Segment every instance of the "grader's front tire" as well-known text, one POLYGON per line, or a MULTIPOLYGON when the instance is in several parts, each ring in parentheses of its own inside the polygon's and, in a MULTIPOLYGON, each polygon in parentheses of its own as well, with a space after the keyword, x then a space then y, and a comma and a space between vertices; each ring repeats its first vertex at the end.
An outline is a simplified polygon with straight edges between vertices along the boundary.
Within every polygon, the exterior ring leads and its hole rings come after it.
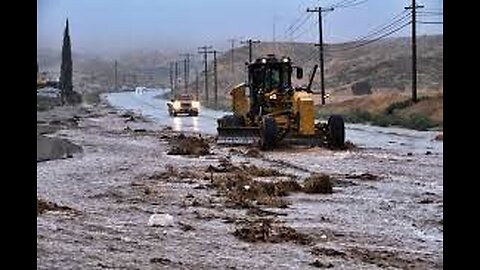
POLYGON ((333 115, 329 117, 327 125, 327 142, 329 147, 331 148, 338 149, 343 147, 345 142, 345 129, 344 120, 342 116, 338 115, 333 115))

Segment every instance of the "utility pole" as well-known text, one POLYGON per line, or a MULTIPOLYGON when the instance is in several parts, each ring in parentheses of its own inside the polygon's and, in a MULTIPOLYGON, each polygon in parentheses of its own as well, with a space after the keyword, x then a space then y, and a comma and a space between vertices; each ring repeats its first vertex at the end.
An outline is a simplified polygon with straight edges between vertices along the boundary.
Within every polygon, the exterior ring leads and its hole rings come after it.
MULTIPOLYGON (((176 92, 177 92, 178 75, 178 61, 175 61, 175 74, 174 79, 175 77, 174 86, 174 94, 177 94, 176 92)), ((172 95, 174 96, 176 95, 172 95)))
POLYGON ((210 49, 213 47, 211 46, 204 46, 197 48, 201 51, 197 52, 200 54, 204 54, 204 66, 205 84, 205 98, 208 103, 209 98, 208 91, 208 77, 207 68, 208 70, 207 59, 208 49, 210 49))
POLYGON ((214 50, 212 51, 207 52, 209 53, 213 53, 214 61, 214 100, 215 108, 217 108, 218 102, 218 88, 217 71, 217 58, 216 58, 218 50, 214 50))
POLYGON ((416 38, 416 9, 418 8, 422 8, 425 6, 421 5, 417 5, 415 0, 412 0, 412 5, 409 7, 405 7, 406 10, 411 9, 412 11, 412 100, 415 104, 417 101, 417 59, 416 38))
POLYGON ((115 60, 114 65, 115 72, 114 73, 115 89, 116 90, 118 89, 118 85, 117 74, 118 76, 117 69, 117 60, 115 60))
POLYGON ((184 59, 184 83, 185 93, 187 93, 188 80, 187 75, 187 59, 184 59))
POLYGON ((172 96, 174 89, 173 91, 174 85, 173 70, 173 63, 171 62, 169 63, 169 67, 170 83, 171 94, 172 96))
POLYGON ((231 71, 233 77, 234 75, 234 48, 236 47, 234 47, 236 39, 232 38, 233 39, 229 39, 227 40, 231 42, 231 71))
POLYGON ((322 105, 326 104, 325 103, 325 94, 324 73, 324 60, 323 35, 322 16, 322 12, 332 11, 335 9, 331 8, 327 9, 322 9, 322 7, 316 7, 318 8, 310 9, 308 7, 307 12, 314 12, 318 13, 319 23, 319 44, 315 44, 315 46, 319 46, 319 60, 320 64, 321 86, 321 95, 322 105))
POLYGON ((195 69, 196 72, 195 87, 196 100, 199 100, 199 78, 198 69, 195 69))
POLYGON ((241 41, 241 44, 248 44, 249 48, 249 63, 253 62, 252 61, 252 44, 255 44, 260 43, 260 40, 256 40, 248 39, 249 40, 241 41))
POLYGON ((278 47, 276 41, 276 22, 277 16, 275 13, 273 16, 273 40, 274 50, 277 55, 278 53, 278 47))
POLYGON ((190 56, 193 56, 193 54, 187 53, 179 55, 184 56, 186 57, 184 61, 184 76, 185 90, 187 90, 187 87, 189 83, 190 73, 190 56))

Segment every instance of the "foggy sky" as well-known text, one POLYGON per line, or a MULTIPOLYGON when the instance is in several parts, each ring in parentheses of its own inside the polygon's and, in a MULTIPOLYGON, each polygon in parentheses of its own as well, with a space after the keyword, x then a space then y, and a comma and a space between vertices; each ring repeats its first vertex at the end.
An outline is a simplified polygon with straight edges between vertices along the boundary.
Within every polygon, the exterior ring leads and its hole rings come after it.
MULTIPOLYGON (((313 0, 37 0, 37 48, 60 49, 66 17, 70 20, 70 31, 73 51, 79 52, 111 55, 127 51, 144 49, 164 51, 170 53, 190 51, 195 53, 198 46, 211 45, 221 50, 230 48, 229 38, 253 38, 265 41, 273 41, 274 32, 276 41, 288 41, 285 31, 289 25, 305 13, 307 7, 326 6, 339 2, 340 0, 317 1, 313 0)), ((370 0, 365 3, 354 7, 339 9, 327 14, 324 21, 324 41, 328 43, 345 42, 366 34, 374 28, 387 22, 410 5, 411 0, 370 0)), ((294 36, 306 30, 305 34, 299 37, 294 41, 309 42, 318 42, 318 28, 313 24, 318 17, 313 15, 305 25, 296 32, 294 36)), ((442 25, 418 25, 418 35, 443 33, 442 25)), ((443 0, 417 0, 418 4, 423 4, 425 8, 439 10, 443 5, 443 0)), ((398 33, 394 36, 410 36, 410 27, 398 33)), ((441 16, 430 20, 444 21, 441 16)))

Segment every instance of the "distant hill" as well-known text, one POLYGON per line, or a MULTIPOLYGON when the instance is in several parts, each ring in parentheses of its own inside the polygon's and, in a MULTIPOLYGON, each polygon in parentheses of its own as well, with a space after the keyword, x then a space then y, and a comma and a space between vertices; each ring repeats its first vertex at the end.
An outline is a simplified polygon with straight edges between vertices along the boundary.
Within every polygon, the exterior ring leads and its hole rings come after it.
MULTIPOLYGON (((390 38, 351 50, 339 51, 343 48, 356 45, 355 43, 325 44, 325 81, 327 92, 342 95, 351 95, 351 85, 356 82, 367 81, 371 84, 373 92, 396 91, 409 91, 411 84, 411 38, 390 38)), ((443 90, 443 35, 436 35, 432 36, 421 36, 417 38, 418 86, 420 90, 429 91, 443 90)), ((305 75, 303 81, 297 81, 298 84, 306 84, 310 73, 318 60, 318 48, 311 43, 275 43, 264 42, 253 46, 253 59, 273 53, 279 56, 289 56, 295 64, 303 67, 305 75)), ((244 46, 234 49, 234 76, 231 71, 231 50, 218 57, 219 96, 223 98, 229 98, 229 91, 230 87, 245 80, 245 63, 248 59, 248 47, 244 46)), ((210 96, 213 96, 213 74, 210 68, 209 88, 210 96)), ((317 71, 313 85, 313 89, 319 89, 320 77, 317 71)), ((204 95, 203 78, 201 75, 200 80, 200 92, 204 95)), ((210 67, 214 66, 209 62, 210 67)))
MULTIPOLYGON (((119 85, 134 86, 140 85, 150 87, 168 87, 169 81, 169 71, 168 62, 174 57, 164 55, 160 52, 156 51, 150 52, 140 52, 129 52, 118 57, 118 68, 117 79, 119 85)), ((114 87, 115 82, 114 77, 114 59, 104 58, 82 53, 77 53, 73 51, 72 56, 73 60, 74 82, 74 87, 81 92, 83 91, 106 91, 114 87), (85 90, 87 84, 89 89, 85 90)), ((60 72, 61 60, 61 51, 49 49, 37 49, 37 60, 40 72, 47 72, 50 77, 58 77, 60 72)))
MULTIPOLYGON (((368 81, 372 87, 372 92, 396 91, 409 90, 411 83, 411 50, 409 38, 390 38, 355 49, 346 51, 338 51, 355 43, 331 44, 325 44, 325 76, 327 92, 336 95, 351 95, 351 85, 356 82, 368 81)), ((169 55, 159 51, 137 51, 118 56, 118 84, 123 85, 143 85, 153 87, 170 87, 169 73, 170 69, 169 62, 184 60, 175 55, 169 55)), ((418 48, 418 85, 420 90, 430 91, 443 90, 443 34, 433 36, 421 36, 417 38, 418 48)), ((73 50, 74 81, 81 89, 86 83, 96 86, 98 90, 103 91, 114 86, 114 60, 78 53, 73 50)), ((263 42, 253 46, 253 59, 273 53, 280 56, 289 56, 295 64, 303 67, 305 75, 303 80, 294 82, 300 84, 306 84, 314 65, 318 63, 318 48, 311 43, 279 42, 275 44, 270 42, 263 42)), ((245 81, 245 63, 248 59, 248 46, 244 46, 234 49, 234 75, 231 71, 231 49, 217 56, 218 64, 219 96, 221 100, 229 99, 229 89, 234 85, 245 81)), ((61 60, 60 50, 38 49, 37 55, 40 71, 59 72, 61 60)), ((202 58, 197 55, 196 60, 191 62, 190 82, 195 82, 195 68, 200 72, 199 82, 200 93, 204 95, 203 67, 202 58)), ((212 56, 209 54, 209 93, 213 98, 213 71, 212 56)), ((314 90, 319 88, 320 77, 318 71, 313 85, 314 90)), ((179 77, 183 78, 183 66, 180 62, 179 69, 179 77)), ((190 89, 196 86, 192 83, 190 89)))

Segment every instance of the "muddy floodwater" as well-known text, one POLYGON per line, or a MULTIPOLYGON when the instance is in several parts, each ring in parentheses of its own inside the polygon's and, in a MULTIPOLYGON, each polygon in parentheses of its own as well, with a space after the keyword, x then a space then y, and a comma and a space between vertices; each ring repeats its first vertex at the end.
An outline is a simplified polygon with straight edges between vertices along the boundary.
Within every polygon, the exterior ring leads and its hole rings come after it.
POLYGON ((363 125, 347 125, 346 137, 357 146, 353 150, 335 151, 319 148, 292 148, 261 152, 251 147, 221 147, 214 144, 216 119, 225 113, 202 108, 199 117, 169 117, 165 100, 155 98, 164 90, 149 90, 141 94, 132 92, 112 93, 103 97, 104 103, 78 118, 78 127, 61 129, 49 135, 69 140, 84 150, 67 158, 37 162, 37 198, 53 204, 37 212, 37 269, 315 269, 319 268, 342 269, 443 269, 443 142, 433 140, 438 132, 421 132, 398 128, 386 128, 363 125), (201 134, 210 144, 209 155, 169 155, 172 140, 179 132, 201 134), (332 193, 321 194, 303 192, 305 178, 317 174, 328 175, 332 180, 332 193), (300 187, 285 193, 273 192, 264 198, 251 191, 268 183, 276 183, 283 180, 296 181, 300 187), (164 226, 149 226, 149 220, 153 214, 170 217, 170 222, 164 226))

